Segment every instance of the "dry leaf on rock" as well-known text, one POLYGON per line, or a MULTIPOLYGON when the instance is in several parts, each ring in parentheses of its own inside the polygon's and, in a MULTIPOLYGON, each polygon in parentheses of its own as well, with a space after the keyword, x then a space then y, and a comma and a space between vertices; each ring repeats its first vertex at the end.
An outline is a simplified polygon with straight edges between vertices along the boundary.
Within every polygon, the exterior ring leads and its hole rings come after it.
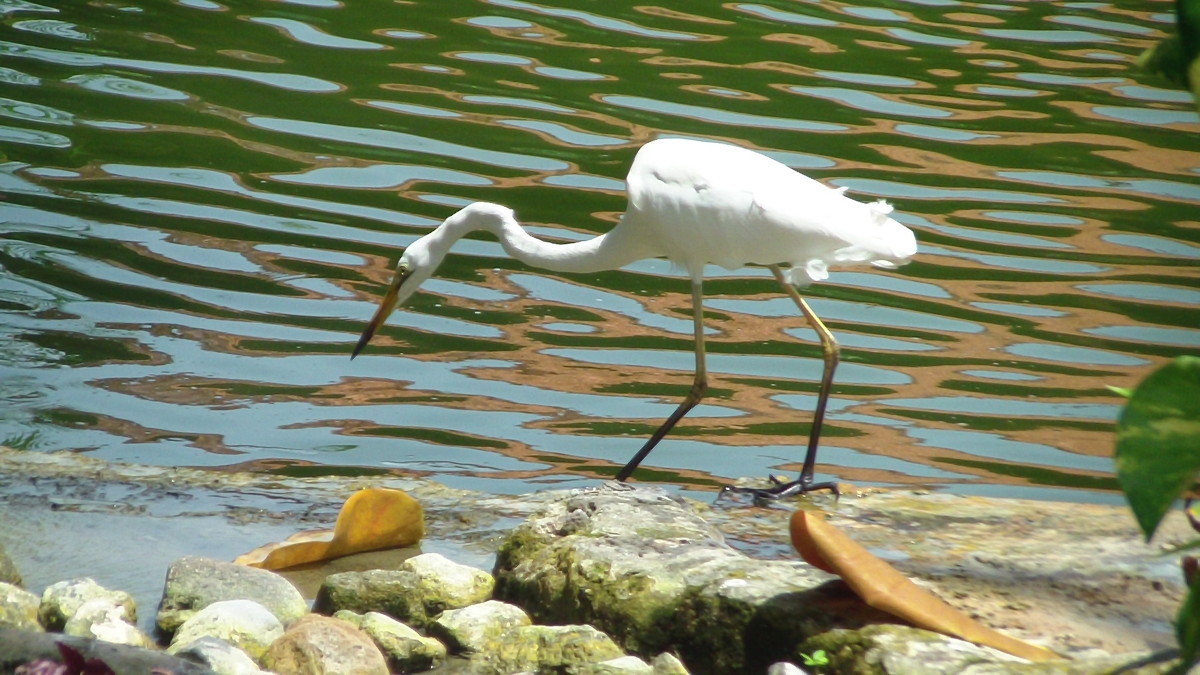
POLYGON ((817 568, 841 576, 848 586, 869 606, 892 614, 916 626, 993 648, 1033 661, 1053 660, 1063 658, 1051 650, 1024 642, 998 632, 979 623, 915 584, 893 567, 870 553, 840 530, 829 524, 818 514, 798 510, 792 516, 790 530, 793 545, 805 561, 817 568))
POLYGON ((424 534, 423 512, 419 503, 403 491, 384 488, 366 488, 355 493, 347 500, 340 511, 333 531, 319 530, 300 532, 282 542, 268 544, 236 558, 235 563, 272 570, 277 570, 369 551, 410 546, 418 542, 424 534))

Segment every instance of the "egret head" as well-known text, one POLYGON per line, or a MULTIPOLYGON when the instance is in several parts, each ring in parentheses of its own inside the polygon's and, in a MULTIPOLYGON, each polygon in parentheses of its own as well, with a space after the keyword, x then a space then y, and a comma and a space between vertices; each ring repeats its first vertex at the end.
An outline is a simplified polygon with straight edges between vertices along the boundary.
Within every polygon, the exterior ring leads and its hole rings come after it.
POLYGON ((408 299, 426 279, 431 276, 438 262, 431 253, 427 237, 422 237, 411 244, 398 261, 395 274, 376 312, 363 332, 352 353, 351 358, 355 357, 363 350, 375 333, 398 306, 408 299))
POLYGON ((474 230, 487 230, 497 234, 504 241, 502 233, 506 226, 515 225, 511 209, 495 204, 476 202, 461 209, 432 231, 409 245, 398 262, 395 275, 385 294, 377 311, 362 334, 352 353, 352 358, 362 351, 375 333, 398 306, 406 301, 434 272, 446 255, 452 244, 466 234, 474 230))

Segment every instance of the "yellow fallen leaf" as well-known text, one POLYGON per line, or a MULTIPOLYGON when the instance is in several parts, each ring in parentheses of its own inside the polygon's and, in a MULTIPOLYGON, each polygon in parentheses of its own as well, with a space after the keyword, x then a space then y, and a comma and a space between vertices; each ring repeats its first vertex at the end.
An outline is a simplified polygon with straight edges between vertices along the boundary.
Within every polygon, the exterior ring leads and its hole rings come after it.
POLYGON ((820 515, 798 510, 792 516, 790 530, 793 545, 808 564, 842 577, 848 586, 869 606, 889 613, 913 625, 993 648, 1033 661, 1055 660, 1063 657, 1048 649, 1021 641, 988 628, 955 609, 915 584, 893 567, 870 553, 840 530, 826 522, 820 515))
POLYGON ((403 491, 383 488, 367 488, 354 493, 341 508, 333 531, 317 530, 300 532, 284 541, 265 545, 236 558, 235 563, 253 567, 276 570, 373 550, 411 546, 419 541, 424 533, 423 511, 419 503, 403 491))

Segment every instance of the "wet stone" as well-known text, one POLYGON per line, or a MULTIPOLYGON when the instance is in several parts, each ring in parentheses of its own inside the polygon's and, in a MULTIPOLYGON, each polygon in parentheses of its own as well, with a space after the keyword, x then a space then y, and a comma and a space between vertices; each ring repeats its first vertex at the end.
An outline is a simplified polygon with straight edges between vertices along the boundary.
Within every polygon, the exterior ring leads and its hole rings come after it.
POLYGON ((626 655, 618 658, 591 664, 586 664, 573 671, 578 675, 654 675, 653 667, 640 658, 632 655, 626 655))
POLYGON ((530 625, 531 621, 526 612, 519 607, 499 601, 491 600, 459 609, 449 610, 440 615, 429 627, 430 634, 444 642, 454 653, 487 651, 512 629, 530 625))
POLYGON ((393 617, 414 627, 423 629, 443 611, 460 608, 486 600, 491 596, 494 584, 492 576, 485 571, 453 562, 438 554, 424 554, 407 560, 396 570, 375 570, 334 574, 325 579, 316 598, 315 609, 320 612, 332 614, 343 609, 358 613, 379 612, 393 617))
POLYGON ((178 628, 173 637, 168 653, 176 653, 189 644, 203 638, 216 638, 226 642, 255 660, 260 659, 273 642, 285 632, 279 619, 259 603, 249 600, 227 600, 212 603, 194 614, 178 628))
POLYGON ((571 672, 625 656, 624 651, 607 635, 591 626, 581 625, 553 626, 529 625, 515 628, 505 632, 496 640, 486 645, 471 657, 471 665, 476 671, 488 673, 541 672, 571 672))
POLYGON ((358 627, 370 636, 386 657, 390 669, 394 672, 421 672, 436 667, 445 661, 447 656, 447 647, 434 638, 423 636, 409 626, 389 616, 376 612, 371 612, 361 615, 345 610, 336 613, 333 617, 347 621, 358 627))
POLYGON ((0 628, 12 628, 26 630, 41 631, 42 628, 38 620, 38 615, 40 600, 38 596, 10 583, 0 582, 0 628))
POLYGON ((157 624, 166 634, 171 634, 189 618, 201 609, 215 602, 226 600, 252 600, 263 606, 285 626, 308 612, 308 606, 298 590, 283 577, 269 571, 201 557, 188 556, 175 561, 168 570, 163 596, 157 616, 157 624))
POLYGON ((69 620, 85 603, 94 600, 105 600, 109 606, 119 606, 125 608, 124 620, 135 623, 137 616, 135 602, 130 594, 123 591, 106 589, 90 578, 80 578, 51 584, 43 591, 39 612, 39 621, 48 630, 61 631, 69 620))
MULTIPOLYGON (((107 642, 102 640, 68 636, 62 634, 24 631, 12 629, 0 629, 0 672, 11 672, 19 665, 46 659, 57 664, 62 661, 59 645, 66 645, 87 660, 95 659, 105 664, 113 671, 122 675, 128 674, 170 673, 174 675, 212 675, 212 671, 202 666, 156 650, 107 642)), ((47 671, 58 674, 62 670, 47 671)), ((86 672, 104 672, 90 670, 86 672)))
POLYGON ((130 605, 121 604, 119 597, 109 595, 92 598, 79 606, 63 627, 63 634, 96 639, 117 644, 122 644, 140 647, 151 647, 155 642, 134 625, 135 617, 129 617, 130 605))
POLYGON ((688 675, 689 672, 682 662, 673 654, 669 652, 663 652, 654 658, 651 662, 655 675, 688 675))
POLYGON ((417 577, 427 615, 432 617, 448 609, 460 608, 488 600, 492 595, 495 583, 492 575, 486 571, 454 562, 439 554, 429 553, 410 558, 402 563, 400 570, 414 573, 417 577))
POLYGON ((247 654, 222 639, 205 636, 189 642, 178 649, 169 650, 174 655, 205 666, 219 675, 260 675, 264 673, 247 654))
POLYGON ((363 675, 387 675, 389 671, 384 656, 369 636, 346 621, 313 614, 295 621, 279 639, 272 645, 263 658, 263 664, 268 670, 291 675, 318 675, 328 673, 363 675))
POLYGON ((344 610, 360 614, 379 612, 393 617, 412 626, 423 628, 429 620, 420 596, 412 591, 418 580, 414 573, 397 570, 371 570, 360 572, 347 572, 334 574, 325 578, 315 600, 314 609, 320 613, 333 614, 344 610))

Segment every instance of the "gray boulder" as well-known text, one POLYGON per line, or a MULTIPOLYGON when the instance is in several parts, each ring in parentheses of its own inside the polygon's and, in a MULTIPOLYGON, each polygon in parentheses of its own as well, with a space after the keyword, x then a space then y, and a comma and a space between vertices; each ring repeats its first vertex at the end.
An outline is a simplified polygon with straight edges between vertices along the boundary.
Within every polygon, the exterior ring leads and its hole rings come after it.
POLYGON ((393 617, 414 627, 423 628, 429 621, 422 598, 414 591, 417 579, 413 573, 396 570, 369 570, 361 572, 345 572, 330 575, 324 579, 314 603, 314 611, 326 614, 348 611, 360 614, 379 612, 393 617))
POLYGON ((455 563, 437 554, 425 554, 406 560, 397 570, 373 570, 362 572, 349 572, 331 575, 324 580, 315 602, 315 611, 331 614, 345 609, 357 613, 380 612, 393 617, 413 627, 423 629, 443 611, 468 606, 488 599, 492 594, 494 583, 491 575, 485 571, 455 563))
POLYGON ((590 624, 608 633, 629 651, 648 657, 664 652, 677 653, 688 667, 706 672, 762 672, 773 662, 790 659, 796 643, 822 628, 855 622, 814 589, 833 577, 798 561, 765 561, 749 559, 725 543, 721 534, 686 506, 655 487, 608 486, 565 494, 514 530, 498 551, 495 569, 496 597, 528 609, 537 622, 554 624, 590 624))
POLYGON ((202 637, 187 643, 178 649, 169 650, 176 656, 203 665, 219 675, 265 675, 265 671, 261 670, 247 654, 225 641, 214 637, 202 637))
POLYGON ((206 558, 189 556, 175 561, 168 570, 163 596, 156 619, 158 627, 169 636, 199 610, 215 602, 226 600, 253 600, 267 609, 285 626, 308 612, 308 606, 298 590, 288 581, 281 576, 269 571, 206 558))
POLYGON ((58 645, 63 644, 77 652, 86 660, 97 659, 117 673, 139 674, 157 672, 170 673, 174 675, 211 675, 212 671, 204 666, 169 655, 159 651, 54 633, 37 632, 0 628, 0 673, 12 673, 19 666, 44 659, 57 663, 62 661, 58 645))
POLYGON ((204 638, 214 638, 224 641, 255 660, 260 659, 273 642, 285 632, 278 618, 259 603, 249 600, 227 600, 212 603, 195 613, 175 631, 168 653, 176 653, 191 643, 204 638))

